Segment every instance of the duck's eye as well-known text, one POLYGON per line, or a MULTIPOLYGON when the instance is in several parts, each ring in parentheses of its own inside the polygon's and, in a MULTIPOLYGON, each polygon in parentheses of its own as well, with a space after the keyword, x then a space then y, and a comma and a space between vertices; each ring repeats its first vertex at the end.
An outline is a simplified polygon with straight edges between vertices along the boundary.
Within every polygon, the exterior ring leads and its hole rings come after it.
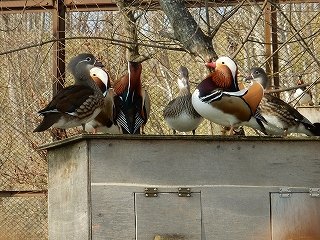
POLYGON ((222 62, 222 64, 225 64, 225 62, 222 62))
POLYGON ((93 76, 97 76, 94 72, 93 76))
POLYGON ((87 57, 86 60, 86 61, 90 62, 88 61, 91 61, 91 58, 89 57, 87 57))

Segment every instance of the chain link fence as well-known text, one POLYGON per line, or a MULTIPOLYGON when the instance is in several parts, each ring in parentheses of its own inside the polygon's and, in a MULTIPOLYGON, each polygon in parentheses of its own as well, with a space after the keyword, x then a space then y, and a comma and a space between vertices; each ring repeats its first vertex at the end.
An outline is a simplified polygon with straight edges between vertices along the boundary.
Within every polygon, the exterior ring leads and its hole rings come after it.
POLYGON ((0 197, 0 240, 20 240, 24 239, 33 240, 47 239, 47 235, 48 231, 47 226, 47 196, 44 194, 38 196, 28 197, 13 197, 15 196, 0 197))
MULTIPOLYGON (((52 97, 52 87, 54 82, 53 69, 52 14, 48 12, 29 13, 24 11, 16 14, 2 14, 0 20, 1 61, 0 76, 0 109, 1 113, 0 144, 0 191, 35 191, 47 189, 47 171, 46 152, 38 150, 36 146, 53 141, 49 132, 31 133, 41 120, 36 112, 45 106, 52 97)), ((167 37, 173 32, 163 12, 156 10, 148 11, 141 7, 136 10, 140 17, 137 22, 140 54, 147 55, 151 58, 143 63, 142 81, 150 95, 151 103, 151 114, 145 129, 146 134, 173 134, 162 118, 162 112, 167 103, 178 94, 177 79, 179 65, 188 67, 192 91, 205 75, 206 71, 202 61, 179 49, 181 44, 167 37)), ((279 72, 281 88, 295 86, 300 74, 307 84, 319 80, 320 40, 320 24, 320 3, 302 3, 300 4, 279 4, 277 9, 279 72)), ((208 17, 213 27, 219 26, 213 39, 214 48, 219 56, 236 54, 235 58, 239 66, 239 80, 246 76, 247 71, 254 66, 266 67, 266 59, 270 57, 265 47, 271 47, 270 41, 266 40, 265 27, 271 24, 265 17, 265 9, 249 0, 239 10, 231 15, 232 7, 210 7, 208 17)), ((124 23, 121 14, 116 11, 74 11, 66 13, 66 61, 81 52, 91 52, 103 61, 111 77, 111 82, 121 76, 126 69, 126 46, 120 41, 125 39, 124 23)), ((0 197, 0 239, 47 239, 47 196, 36 197, 0 197)), ((195 133, 205 135, 220 134, 220 127, 205 120, 195 133)), ((204 31, 208 28, 205 22, 206 14, 205 9, 197 6, 189 10, 204 31)), ((315 106, 319 103, 317 86, 312 88, 315 106)), ((280 94, 283 99, 292 100, 291 91, 280 94)), ((67 129, 67 135, 71 136, 79 133, 78 129, 67 129)), ((68 72, 66 78, 66 86, 74 82, 68 72)), ((247 135, 255 135, 254 131, 245 128, 247 135)))

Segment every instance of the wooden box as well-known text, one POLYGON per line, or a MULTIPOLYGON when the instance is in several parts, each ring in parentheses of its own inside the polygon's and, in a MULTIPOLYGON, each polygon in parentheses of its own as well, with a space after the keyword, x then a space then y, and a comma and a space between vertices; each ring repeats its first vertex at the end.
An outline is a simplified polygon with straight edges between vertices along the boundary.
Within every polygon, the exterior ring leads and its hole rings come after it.
POLYGON ((100 240, 106 239, 171 240, 180 239, 257 240, 320 239, 320 141, 318 137, 298 138, 240 137, 204 136, 144 136, 102 135, 84 134, 62 141, 52 143, 41 147, 48 150, 49 192, 49 240, 89 239, 100 240))

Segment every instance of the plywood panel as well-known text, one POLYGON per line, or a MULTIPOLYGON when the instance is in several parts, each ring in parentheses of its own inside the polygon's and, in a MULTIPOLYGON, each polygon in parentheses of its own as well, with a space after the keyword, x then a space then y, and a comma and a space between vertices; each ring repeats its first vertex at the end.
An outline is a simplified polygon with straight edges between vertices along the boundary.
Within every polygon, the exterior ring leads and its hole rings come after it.
POLYGON ((290 198, 281 198, 278 193, 272 193, 271 198, 272 231, 272 240, 311 240, 320 239, 320 197, 310 197, 309 193, 292 193, 290 198))
POLYGON ((136 228, 137 234, 136 239, 143 240, 151 240, 158 236, 161 240, 161 237, 169 239, 180 239, 197 240, 201 239, 201 210, 200 193, 192 193, 192 197, 178 197, 178 193, 159 193, 157 197, 145 197, 145 195, 137 192, 135 201, 136 215, 136 228))
POLYGON ((270 227, 270 210, 269 191, 270 190, 258 187, 243 187, 223 186, 201 187, 201 194, 203 225, 203 235, 202 239, 207 239, 228 240, 232 239, 243 240, 271 240, 270 227))

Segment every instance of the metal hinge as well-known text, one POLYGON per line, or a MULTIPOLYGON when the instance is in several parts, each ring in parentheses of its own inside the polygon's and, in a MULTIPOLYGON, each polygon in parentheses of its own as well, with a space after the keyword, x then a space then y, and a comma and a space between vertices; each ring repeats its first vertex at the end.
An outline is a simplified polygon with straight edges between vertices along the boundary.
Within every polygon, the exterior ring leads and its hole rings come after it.
POLYGON ((145 188, 144 190, 146 198, 147 197, 157 197, 158 195, 158 189, 156 188, 145 188))
POLYGON ((320 188, 310 188, 309 191, 311 197, 320 197, 320 188))
POLYGON ((191 189, 189 188, 178 188, 178 196, 181 197, 191 197, 191 189))
POLYGON ((291 197, 291 193, 292 193, 290 189, 291 188, 280 188, 279 191, 280 197, 285 198, 291 197))
MULTIPOLYGON (((157 197, 158 195, 158 188, 146 188, 144 189, 145 197, 157 197)), ((185 188, 179 187, 178 190, 178 196, 181 197, 191 197, 191 188, 185 188)))

